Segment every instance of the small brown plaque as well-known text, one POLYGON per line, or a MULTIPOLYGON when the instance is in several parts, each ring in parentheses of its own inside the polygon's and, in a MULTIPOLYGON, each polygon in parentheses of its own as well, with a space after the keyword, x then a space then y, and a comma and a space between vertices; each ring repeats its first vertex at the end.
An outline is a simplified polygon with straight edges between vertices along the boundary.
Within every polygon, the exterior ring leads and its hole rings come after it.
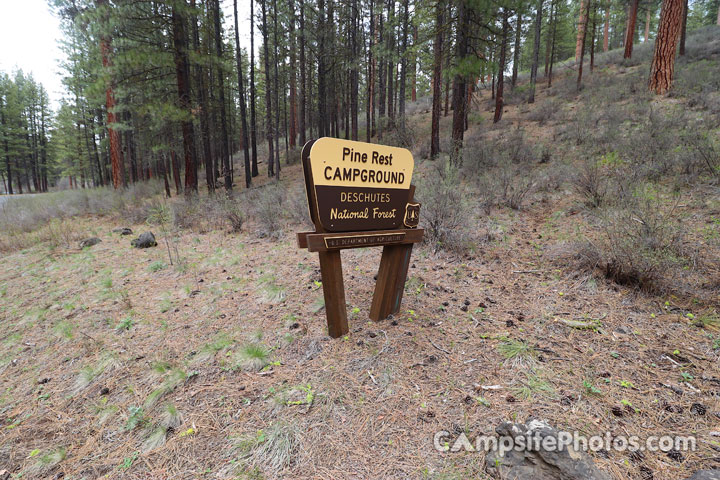
POLYGON ((325 244, 328 249, 374 246, 390 244, 402 242, 406 236, 404 232, 398 233, 372 234, 349 236, 325 237, 325 244))

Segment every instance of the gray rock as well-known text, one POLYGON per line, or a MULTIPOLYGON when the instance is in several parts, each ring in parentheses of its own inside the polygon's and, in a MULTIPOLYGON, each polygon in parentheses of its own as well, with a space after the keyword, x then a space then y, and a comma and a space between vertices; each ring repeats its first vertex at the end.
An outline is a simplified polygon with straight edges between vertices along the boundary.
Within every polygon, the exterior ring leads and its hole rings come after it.
POLYGON ((121 235, 122 236, 132 235, 133 232, 132 229, 125 227, 121 227, 112 230, 112 233, 116 233, 121 235))
POLYGON ((80 243, 80 248, 90 247, 95 245, 101 242, 100 238, 95 237, 91 237, 83 240, 80 243))
POLYGON ((710 470, 702 470, 695 473, 690 477, 686 480, 720 480, 720 469, 712 469, 710 470))
POLYGON ((131 245, 136 248, 147 248, 157 246, 157 243, 154 236, 152 232, 144 232, 137 238, 131 241, 131 245))
MULTIPOLYGON (((548 449, 543 448, 543 438, 548 437, 554 437, 556 446, 559 432, 544 421, 531 419, 524 424, 515 424, 508 422, 503 423, 496 428, 496 432, 501 437, 509 437, 516 440, 517 445, 519 437, 532 438, 538 438, 538 442, 532 442, 531 448, 502 452, 496 449, 489 452, 486 457, 486 472, 496 478, 503 480, 610 480, 610 476, 597 468, 588 454, 584 452, 575 450, 571 444, 562 448, 548 449)), ((497 443, 502 446, 502 441, 497 443)))

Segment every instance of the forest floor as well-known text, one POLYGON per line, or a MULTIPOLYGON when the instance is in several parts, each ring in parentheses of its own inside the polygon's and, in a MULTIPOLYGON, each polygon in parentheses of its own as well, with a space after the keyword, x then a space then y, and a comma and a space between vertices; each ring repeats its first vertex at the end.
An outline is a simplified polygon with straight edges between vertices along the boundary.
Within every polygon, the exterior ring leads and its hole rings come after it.
MULTIPOLYGON (((298 249, 294 233, 308 227, 286 223, 278 239, 257 236, 250 221, 240 233, 152 228, 160 243, 156 248, 132 250, 129 238, 110 232, 114 227, 130 227, 137 233, 151 229, 143 222, 128 225, 107 216, 73 218, 74 228, 103 242, 85 249, 37 244, 3 256, 0 274, 0 468, 18 478, 230 479, 235 478, 402 478, 445 479, 484 478, 484 453, 440 452, 432 444, 436 432, 492 435, 501 421, 543 418, 559 429, 590 435, 695 435, 697 451, 632 453, 604 449, 592 455, 598 467, 615 478, 675 480, 720 463, 720 354, 717 283, 707 287, 708 295, 652 294, 587 273, 572 272, 559 266, 549 252, 588 230, 588 215, 573 188, 565 186, 531 194, 521 209, 497 208, 473 229, 484 237, 463 253, 449 253, 424 244, 414 249, 400 315, 377 323, 367 320, 380 254, 378 247, 343 251, 350 334, 335 341, 327 336, 317 255, 298 249), (168 248, 182 259, 170 266, 168 248)), ((684 229, 698 233, 720 215, 717 186, 691 188, 683 198, 684 229)), ((503 122, 523 125, 530 143, 559 139, 567 121, 557 120, 545 125, 528 118, 548 100, 542 87, 535 107, 509 104, 503 122)), ((490 124, 487 90, 479 98, 468 137, 490 124)), ((597 78, 645 73, 644 65, 598 70, 597 78)), ((284 183, 296 187, 303 181, 299 165, 283 166, 284 183)), ((420 112, 413 118, 422 139, 429 115, 420 112)), ((703 250, 718 252, 715 236, 701 241, 703 250)), ((566 111, 584 108, 578 98, 563 104, 566 111)), ((430 172, 432 162, 419 162, 418 178, 430 172)), ((563 156, 573 158, 573 145, 563 156)), ((708 274, 718 282, 717 269, 708 274)))

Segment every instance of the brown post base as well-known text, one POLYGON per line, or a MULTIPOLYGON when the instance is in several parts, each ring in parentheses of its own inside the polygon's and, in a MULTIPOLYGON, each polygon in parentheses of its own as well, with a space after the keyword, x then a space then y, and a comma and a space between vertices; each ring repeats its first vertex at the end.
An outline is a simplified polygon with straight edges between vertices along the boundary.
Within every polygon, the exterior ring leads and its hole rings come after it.
POLYGON ((319 252, 319 256, 327 321, 329 337, 338 338, 349 332, 347 317, 345 295, 342 272, 341 256, 339 250, 319 252))
POLYGON ((384 246, 370 313, 370 320, 379 321, 399 311, 403 295, 413 244, 406 244, 402 245, 390 245, 384 246))

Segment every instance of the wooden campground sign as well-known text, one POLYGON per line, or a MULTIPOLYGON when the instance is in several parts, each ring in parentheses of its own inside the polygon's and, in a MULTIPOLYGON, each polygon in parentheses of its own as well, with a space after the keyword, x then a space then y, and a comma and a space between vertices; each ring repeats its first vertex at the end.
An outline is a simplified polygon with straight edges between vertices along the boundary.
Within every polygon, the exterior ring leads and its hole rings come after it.
POLYGON ((348 329, 340 249, 384 246, 369 318, 377 321, 399 312, 413 244, 422 241, 423 230, 417 228, 420 205, 413 202, 414 187, 411 182, 414 165, 412 154, 407 149, 324 137, 307 143, 303 148, 302 161, 310 216, 316 231, 298 233, 298 245, 319 254, 329 335, 334 338, 344 335, 348 329))

